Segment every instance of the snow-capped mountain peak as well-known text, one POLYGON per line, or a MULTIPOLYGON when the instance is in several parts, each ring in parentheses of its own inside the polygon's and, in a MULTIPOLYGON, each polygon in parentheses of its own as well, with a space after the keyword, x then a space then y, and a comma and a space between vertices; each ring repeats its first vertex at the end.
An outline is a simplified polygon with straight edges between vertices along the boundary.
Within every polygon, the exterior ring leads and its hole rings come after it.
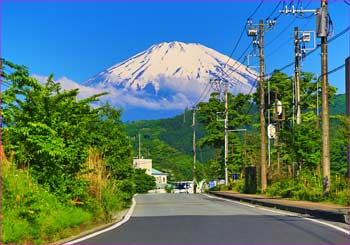
POLYGON ((133 106, 151 109, 162 109, 166 110, 183 109, 193 104, 199 97, 208 84, 210 80, 218 78, 225 79, 235 85, 231 88, 231 92, 236 93, 241 92, 246 93, 251 92, 254 88, 254 82, 257 76, 256 72, 248 68, 244 65, 212 49, 197 43, 187 43, 175 41, 173 42, 165 42, 151 46, 146 50, 135 55, 130 58, 111 67, 82 83, 85 86, 111 91, 119 97, 114 102, 123 107, 133 106), (122 99, 128 98, 126 102, 122 99))
POLYGON ((117 64, 100 73, 96 76, 84 82, 85 85, 92 86, 108 87, 112 86, 119 89, 124 89, 138 91, 153 87, 156 95, 161 88, 160 79, 171 79, 175 80, 179 79, 183 80, 183 84, 177 84, 176 87, 183 87, 192 82, 205 84, 211 79, 219 77, 224 77, 230 81, 249 86, 249 80, 253 80, 254 71, 249 71, 253 74, 248 73, 245 66, 232 59, 200 44, 191 43, 187 44, 182 42, 164 42, 150 47, 150 48, 134 56, 123 62, 117 64), (237 71, 231 71, 238 67, 237 71), (226 61, 229 61, 225 67, 226 61))

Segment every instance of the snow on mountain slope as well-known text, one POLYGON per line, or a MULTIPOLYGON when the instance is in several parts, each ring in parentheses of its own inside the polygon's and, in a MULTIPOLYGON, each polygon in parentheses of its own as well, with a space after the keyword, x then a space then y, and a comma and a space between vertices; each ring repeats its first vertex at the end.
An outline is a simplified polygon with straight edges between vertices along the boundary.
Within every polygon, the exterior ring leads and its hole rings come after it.
POLYGON ((117 64, 100 73, 84 82, 83 85, 97 89, 104 89, 111 92, 109 97, 114 104, 126 107, 135 107, 152 109, 177 110, 182 109, 193 104, 201 94, 211 79, 222 78, 226 79, 233 84, 231 92, 236 93, 240 92, 247 93, 254 90, 254 82, 257 76, 257 73, 236 61, 214 50, 199 44, 178 42, 165 42, 153 46, 123 62, 117 64))

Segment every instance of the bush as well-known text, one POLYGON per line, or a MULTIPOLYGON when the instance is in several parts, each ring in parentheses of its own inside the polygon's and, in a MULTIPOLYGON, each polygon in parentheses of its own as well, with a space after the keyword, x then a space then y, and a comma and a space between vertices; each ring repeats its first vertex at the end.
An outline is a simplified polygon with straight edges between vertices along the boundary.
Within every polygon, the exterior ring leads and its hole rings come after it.
POLYGON ((117 194, 119 199, 121 202, 122 208, 126 208, 129 207, 131 200, 135 192, 135 188, 134 184, 131 180, 127 180, 127 179, 125 180, 119 180, 117 184, 117 190, 116 194, 117 194))
POLYGON ((111 216, 114 211, 120 210, 126 205, 122 203, 119 196, 118 197, 116 183, 113 181, 108 181, 106 186, 102 189, 102 206, 104 213, 109 217, 107 218, 111 218, 111 216))
POLYGON ((228 191, 229 189, 229 185, 218 185, 218 189, 221 191, 228 191))
POLYGON ((35 182, 30 176, 27 171, 18 170, 9 163, 3 165, 3 228, 2 233, 3 239, 3 243, 43 243, 57 240, 62 238, 64 230, 68 228, 72 228, 91 220, 92 216, 89 212, 85 211, 81 208, 69 203, 61 203, 57 198, 35 182))
POLYGON ((236 191, 239 192, 243 193, 244 191, 245 184, 244 179, 239 179, 241 180, 238 180, 234 182, 231 183, 232 187, 231 189, 236 191))
POLYGON ((155 177, 149 175, 144 172, 147 170, 143 169, 135 169, 134 171, 134 175, 135 189, 136 193, 147 193, 148 191, 156 188, 156 181, 155 177))
POLYGON ((276 197, 289 198, 296 200, 315 201, 317 202, 321 201, 325 201, 343 205, 347 205, 349 197, 347 193, 348 192, 345 178, 342 178, 338 176, 332 176, 332 184, 330 192, 328 196, 324 198, 323 193, 322 176, 318 176, 308 170, 304 170, 299 172, 298 176, 293 179, 292 178, 284 179, 274 183, 267 188, 266 193, 267 195, 276 197))
POLYGON ((169 184, 167 184, 166 186, 165 184, 165 189, 166 193, 171 193, 172 192, 174 188, 173 185, 169 184))

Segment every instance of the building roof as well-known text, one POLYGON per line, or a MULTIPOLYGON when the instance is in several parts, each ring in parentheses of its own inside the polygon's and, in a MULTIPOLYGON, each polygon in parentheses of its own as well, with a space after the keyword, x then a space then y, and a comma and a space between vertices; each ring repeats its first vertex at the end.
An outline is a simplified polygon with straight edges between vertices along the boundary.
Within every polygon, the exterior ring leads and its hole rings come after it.
POLYGON ((152 175, 167 175, 169 174, 160 171, 153 168, 152 169, 152 175))

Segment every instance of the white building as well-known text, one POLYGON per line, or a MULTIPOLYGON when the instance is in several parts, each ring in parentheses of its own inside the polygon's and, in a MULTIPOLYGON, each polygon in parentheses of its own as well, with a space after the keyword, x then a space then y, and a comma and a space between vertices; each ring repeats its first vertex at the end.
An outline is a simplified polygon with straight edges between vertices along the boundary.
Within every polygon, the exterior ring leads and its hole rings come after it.
POLYGON ((167 178, 168 174, 160 171, 156 169, 152 168, 152 159, 140 159, 136 158, 138 159, 133 159, 133 167, 136 168, 145 169, 147 174, 155 177, 157 186, 157 188, 164 188, 164 187, 167 183, 167 178))
POLYGON ((146 170, 146 174, 153 176, 152 175, 152 159, 140 159, 136 158, 138 159, 133 159, 133 167, 135 168, 144 169, 146 170))

